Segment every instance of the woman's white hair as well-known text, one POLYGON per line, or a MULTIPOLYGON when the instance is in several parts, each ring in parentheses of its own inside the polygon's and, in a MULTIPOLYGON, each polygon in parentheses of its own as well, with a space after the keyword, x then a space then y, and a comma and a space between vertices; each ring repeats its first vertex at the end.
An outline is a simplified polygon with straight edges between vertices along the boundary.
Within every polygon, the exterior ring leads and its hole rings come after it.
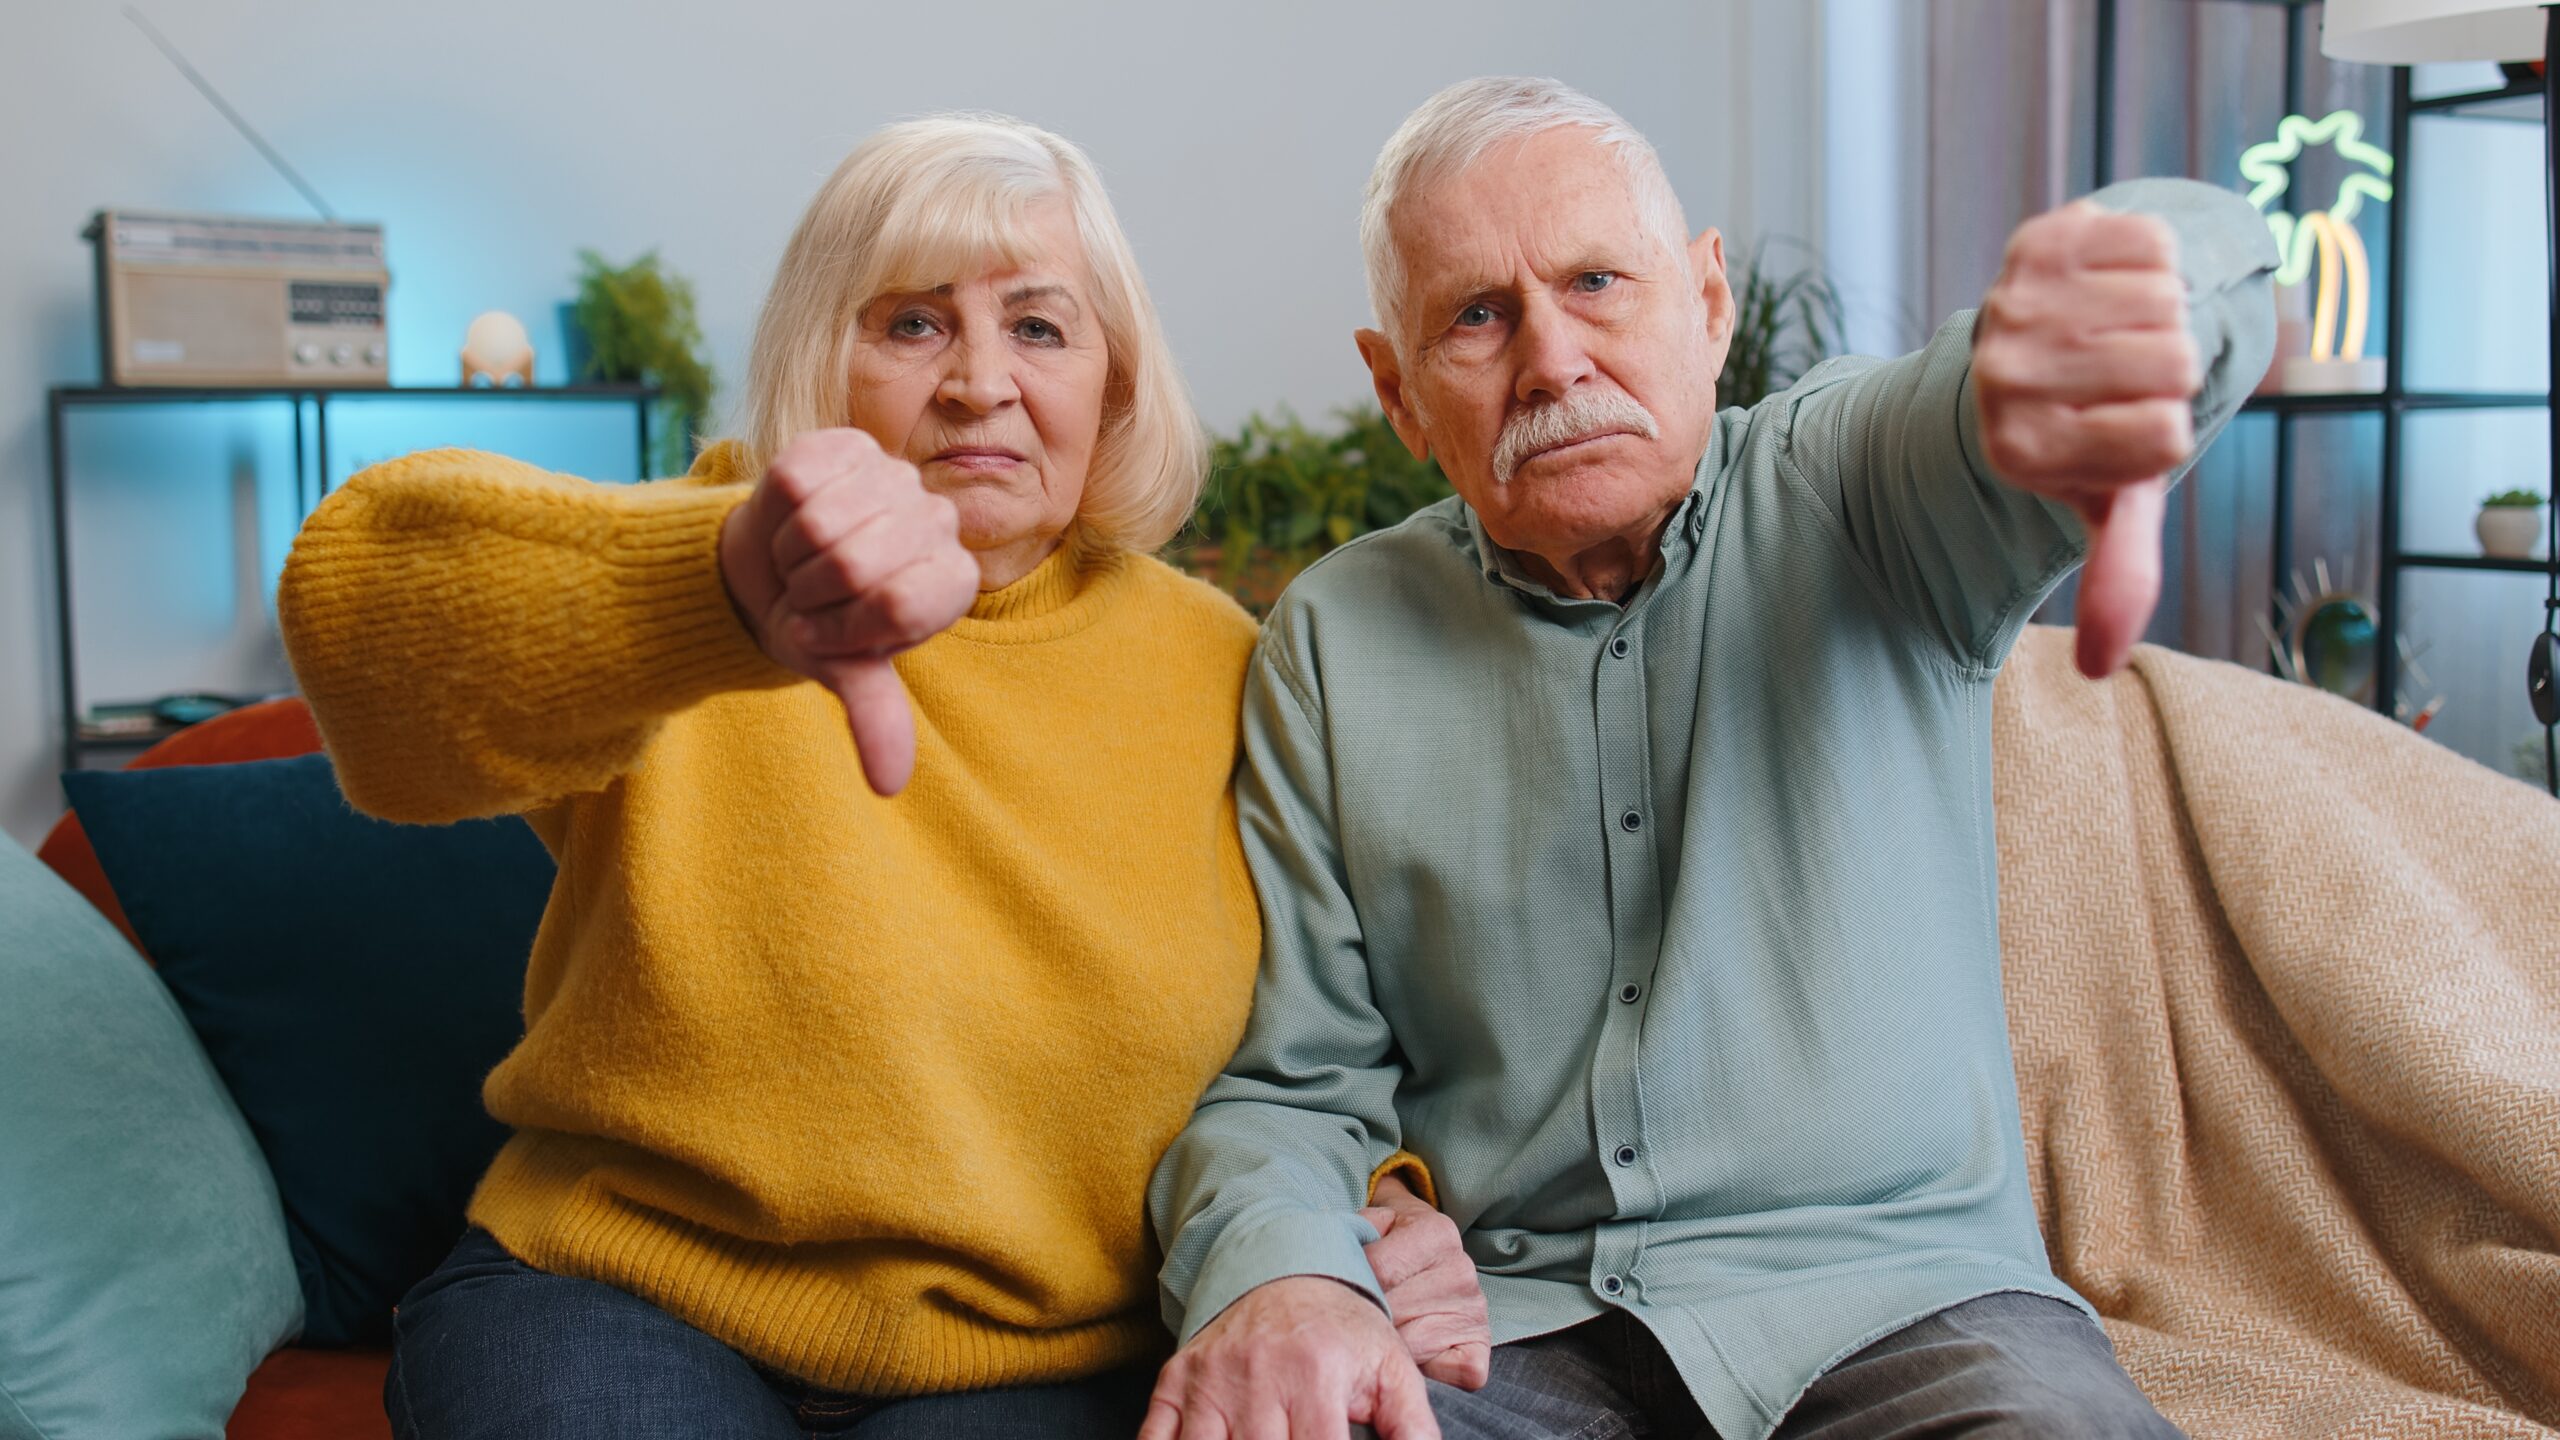
POLYGON ((811 202, 785 250, 755 329, 738 429, 755 474, 797 433, 849 424, 852 347, 859 312, 882 293, 933 289, 992 263, 1025 264, 1034 249, 1023 215, 1035 203, 1062 200, 1079 234, 1109 357, 1100 433, 1074 527, 1073 540, 1090 553, 1156 550, 1175 534, 1196 504, 1205 472, 1206 442, 1128 243, 1090 160, 1079 147, 1044 129, 999 114, 948 113, 892 124, 866 139, 842 161, 811 202))
POLYGON ((1398 199, 1433 182, 1464 171, 1497 144, 1567 126, 1589 127, 1623 165, 1644 221, 1659 236, 1684 274, 1687 268, 1686 221, 1652 143, 1608 106, 1552 78, 1483 77, 1451 84, 1411 113, 1382 149, 1368 181, 1359 228, 1372 304, 1381 328, 1400 349, 1404 344, 1399 328, 1407 278, 1390 229, 1398 199))

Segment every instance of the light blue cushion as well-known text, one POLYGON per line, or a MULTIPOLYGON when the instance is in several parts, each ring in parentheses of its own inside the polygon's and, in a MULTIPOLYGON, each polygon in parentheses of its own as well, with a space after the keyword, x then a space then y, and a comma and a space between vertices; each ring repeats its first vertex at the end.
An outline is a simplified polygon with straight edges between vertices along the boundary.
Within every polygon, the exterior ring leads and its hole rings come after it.
POLYGON ((300 1329, 302 1302, 275 1185, 247 1128, 179 1010, 142 957, 81 897, 17 844, 0 835, 0 1440, 129 1440, 133 1437, 218 1437, 257 1363, 300 1329))

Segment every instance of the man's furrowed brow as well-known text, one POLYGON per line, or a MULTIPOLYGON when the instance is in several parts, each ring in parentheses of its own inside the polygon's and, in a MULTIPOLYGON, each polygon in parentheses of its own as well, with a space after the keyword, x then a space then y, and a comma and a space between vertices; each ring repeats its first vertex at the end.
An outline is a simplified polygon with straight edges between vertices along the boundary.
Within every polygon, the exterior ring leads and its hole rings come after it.
POLYGON ((1461 304, 1509 292, 1510 282, 1506 278, 1480 273, 1464 275, 1432 285, 1423 292, 1424 313, 1435 316, 1454 310, 1461 304))
MULTIPOLYGON (((1514 276, 1481 273, 1464 275, 1432 286, 1423 292, 1424 314, 1438 315, 1477 300, 1509 294, 1517 287, 1514 276)), ((1640 277, 1647 269, 1639 260, 1641 249, 1599 246, 1588 249, 1544 277, 1548 283, 1565 283, 1582 274, 1601 272, 1640 277)))

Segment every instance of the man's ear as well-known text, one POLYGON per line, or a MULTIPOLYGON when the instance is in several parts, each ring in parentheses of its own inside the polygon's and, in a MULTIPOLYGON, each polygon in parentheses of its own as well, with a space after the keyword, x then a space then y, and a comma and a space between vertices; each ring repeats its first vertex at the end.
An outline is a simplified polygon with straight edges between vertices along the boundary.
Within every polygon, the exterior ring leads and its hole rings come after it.
POLYGON ((1710 226, 1690 242, 1687 251, 1693 279, 1697 284, 1705 309, 1709 343, 1716 368, 1720 371, 1736 325, 1736 304, 1727 272, 1721 233, 1710 226))
POLYGON ((1380 406, 1397 436, 1417 460, 1428 461, 1431 457, 1428 439, 1405 396, 1400 364, 1393 347, 1380 330, 1364 328, 1355 331, 1355 343, 1372 376, 1373 384, 1380 406))

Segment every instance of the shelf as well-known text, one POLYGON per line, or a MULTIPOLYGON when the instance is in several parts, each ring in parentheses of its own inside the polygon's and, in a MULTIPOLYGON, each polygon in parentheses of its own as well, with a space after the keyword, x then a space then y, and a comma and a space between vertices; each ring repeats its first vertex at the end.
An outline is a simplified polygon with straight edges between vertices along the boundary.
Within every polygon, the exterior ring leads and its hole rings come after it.
POLYGON ((2457 392, 2420 392, 2391 395, 2380 392, 2339 394, 2276 394, 2251 396, 2242 407, 2244 413, 2377 413, 2395 406, 2402 410, 2431 410, 2541 408, 2549 404, 2547 395, 2539 393, 2457 392))
MULTIPOLYGON (((179 404, 287 404, 291 414, 293 480, 296 500, 305 514, 327 494, 332 473, 330 431, 333 408, 343 417, 347 406, 332 407, 331 400, 447 400, 517 405, 548 402, 629 405, 633 412, 637 467, 645 473, 650 460, 652 411, 664 398, 660 387, 646 384, 593 383, 522 387, 345 385, 311 384, 240 386, 124 386, 67 385, 48 387, 48 457, 63 769, 80 769, 83 757, 140 751, 184 727, 159 725, 133 734, 104 734, 86 727, 78 705, 78 654, 72 562, 69 441, 76 427, 69 423, 72 413, 179 404), (316 459, 306 455, 306 439, 316 443, 316 459), (306 499, 307 482, 317 484, 306 499)), ((107 424, 104 414, 88 424, 107 424)))
POLYGON ((2293 414, 2298 413, 2378 413, 2386 407, 2387 397, 2380 393, 2326 394, 2279 394, 2252 395, 2242 406, 2243 413, 2293 414))
POLYGON ((2404 409, 2455 409, 2544 408, 2550 403, 2548 393, 2448 392, 2419 392, 2400 395, 2399 401, 2404 409))
POLYGON ((657 398, 657 387, 640 384, 589 384, 516 387, 314 385, 284 386, 55 386, 49 392, 56 402, 66 406, 244 401, 314 398, 460 398, 520 401, 627 401, 657 398))
POLYGON ((2539 79, 2518 85, 2511 85, 2492 90, 2457 93, 2411 100, 2408 107, 2412 115, 2434 114, 2447 117, 2540 123, 2542 117, 2544 86, 2539 79))
POLYGON ((2534 558, 2515 559, 2495 557, 2404 552, 2395 557, 2397 564, 2404 568, 2507 571, 2540 575, 2549 573, 2553 567, 2549 560, 2534 558))
POLYGON ((143 750, 190 727, 186 726, 165 726, 146 732, 127 734, 93 734, 84 732, 75 735, 72 744, 78 751, 113 750, 143 750))

